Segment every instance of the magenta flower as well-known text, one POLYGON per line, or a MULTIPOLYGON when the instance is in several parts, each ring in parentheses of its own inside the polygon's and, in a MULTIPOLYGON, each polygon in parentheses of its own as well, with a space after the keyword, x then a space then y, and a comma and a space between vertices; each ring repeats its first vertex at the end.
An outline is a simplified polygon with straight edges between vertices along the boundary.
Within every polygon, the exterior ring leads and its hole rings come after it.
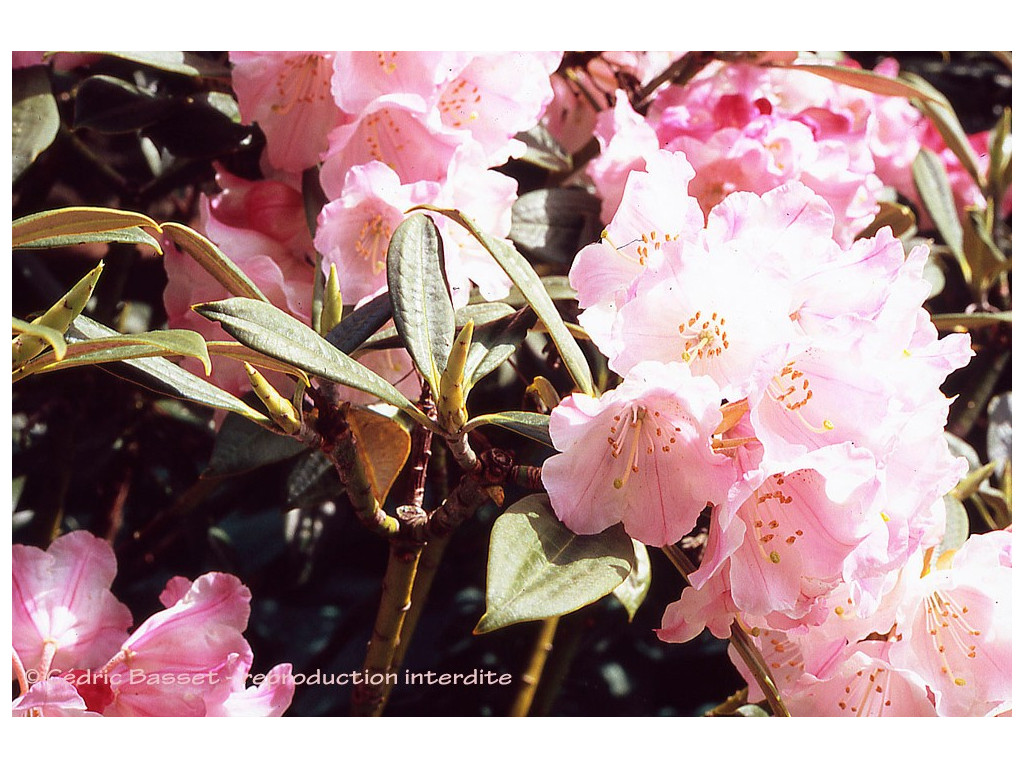
POLYGON ((692 376, 687 365, 644 362, 632 369, 621 385, 596 399, 575 392, 552 411, 550 429, 555 448, 561 452, 544 463, 542 477, 556 515, 575 533, 595 534, 621 521, 631 537, 656 547, 674 542, 691 530, 704 506, 721 504, 737 476, 732 460, 713 451, 712 436, 721 420, 719 388, 708 378, 692 376))
POLYGON ((165 607, 128 635, 131 615, 109 590, 116 568, 113 552, 107 543, 81 530, 57 538, 47 551, 19 545, 13 547, 13 664, 21 694, 12 704, 15 715, 186 716, 281 715, 295 693, 290 664, 277 665, 259 687, 245 688, 253 653, 242 635, 248 621, 250 592, 235 576, 210 572, 193 582, 178 576, 170 580, 160 598, 165 607))

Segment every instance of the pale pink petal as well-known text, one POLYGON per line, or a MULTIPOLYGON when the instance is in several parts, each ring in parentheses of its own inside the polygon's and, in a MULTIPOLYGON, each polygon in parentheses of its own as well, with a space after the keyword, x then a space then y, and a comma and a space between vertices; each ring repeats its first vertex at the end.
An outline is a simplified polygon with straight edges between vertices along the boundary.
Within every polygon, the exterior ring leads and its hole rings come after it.
POLYGON ((12 549, 12 640, 14 649, 26 670, 40 670, 48 645, 52 654, 47 668, 57 670, 101 665, 114 654, 126 637, 132 618, 128 608, 118 601, 110 590, 116 571, 116 560, 109 544, 85 531, 75 531, 57 538, 45 552, 33 547, 15 545, 12 549))
POLYGON ((12 702, 12 717, 32 717, 36 716, 53 717, 100 717, 99 713, 87 711, 85 702, 78 693, 74 685, 59 677, 51 677, 34 685, 22 696, 12 702))

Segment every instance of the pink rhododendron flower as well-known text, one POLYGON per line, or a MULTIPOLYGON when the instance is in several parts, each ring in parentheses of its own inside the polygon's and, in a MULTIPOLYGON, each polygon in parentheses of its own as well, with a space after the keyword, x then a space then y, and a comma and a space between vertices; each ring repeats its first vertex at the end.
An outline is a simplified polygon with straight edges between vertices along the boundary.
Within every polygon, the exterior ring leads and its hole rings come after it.
POLYGON ((377 160, 390 167, 404 184, 426 181, 443 182, 447 175, 449 165, 457 147, 469 138, 465 132, 444 126, 435 112, 414 95, 399 93, 380 97, 373 102, 351 122, 332 131, 328 137, 329 146, 321 169, 321 184, 329 200, 340 195, 348 171, 353 167, 377 160))
POLYGON ((732 460, 713 451, 711 438, 721 420, 719 388, 707 377, 694 377, 685 364, 645 362, 631 370, 621 385, 596 399, 577 393, 565 399, 552 411, 550 429, 554 446, 561 452, 544 463, 542 474, 555 514, 570 528, 580 534, 595 534, 621 521, 630 536, 656 547, 673 542, 691 530, 706 504, 720 504, 737 475, 732 460))
POLYGON ((348 169, 345 183, 338 196, 324 207, 319 217, 315 245, 324 258, 325 272, 333 263, 337 268, 342 297, 345 304, 356 304, 385 290, 387 285, 386 266, 387 252, 392 234, 405 217, 405 211, 413 206, 434 201, 441 190, 437 184, 424 181, 404 185, 396 173, 384 163, 374 161, 348 169))
MULTIPOLYGON (((214 197, 201 199, 199 229, 260 288, 273 304, 307 322, 311 309, 313 280, 312 241, 305 223, 301 195, 292 187, 276 180, 247 181, 220 169, 217 177, 223 191, 214 197)), ((230 340, 230 336, 217 325, 201 317, 191 309, 194 304, 228 298, 228 291, 192 259, 167 240, 164 241, 164 264, 168 280, 164 293, 164 303, 170 327, 196 330, 210 340, 230 340)), ((242 394, 251 388, 241 362, 214 356, 211 380, 233 394, 242 394)), ((197 361, 184 361, 183 366, 201 375, 197 361)))
POLYGON ((327 147, 327 134, 346 119, 330 94, 334 52, 271 51, 257 52, 234 51, 229 55, 232 66, 232 85, 238 99, 242 121, 259 124, 267 140, 267 158, 272 167, 289 172, 299 172, 316 164, 327 147))
POLYGON ((419 98, 422 110, 427 110, 435 104, 443 87, 464 67, 472 54, 457 52, 430 51, 339 51, 334 54, 334 71, 330 82, 336 104, 345 112, 354 115, 360 113, 377 98, 395 94, 413 95, 419 98))
POLYGON ((952 557, 941 557, 919 580, 910 582, 896 618, 897 641, 892 644, 891 656, 894 663, 916 670, 935 694, 937 710, 942 716, 976 716, 988 714, 1006 705, 1011 697, 1011 569, 1001 556, 1000 538, 1007 543, 1005 561, 1009 562, 1008 534, 997 531, 988 534, 972 536, 952 557), (983 540, 989 537, 998 539, 995 548, 983 540))
POLYGON ((451 128, 467 130, 483 150, 486 167, 494 167, 522 154, 524 146, 514 135, 537 125, 554 96, 549 79, 561 60, 561 52, 509 52, 478 53, 445 85, 437 104, 442 123, 451 128))
POLYGON ((551 78, 553 97, 546 110, 541 122, 547 130, 568 153, 574 153, 587 144, 594 135, 598 113, 591 100, 581 94, 576 84, 560 74, 554 74, 551 78))
POLYGON ((46 551, 20 545, 13 547, 13 645, 15 674, 22 692, 12 705, 15 715, 74 716, 101 714, 105 716, 155 716, 280 715, 290 703, 295 688, 288 664, 276 666, 262 686, 246 689, 245 684, 252 662, 252 651, 242 635, 248 621, 250 593, 235 576, 210 572, 193 582, 178 576, 170 581, 160 598, 166 609, 148 618, 129 636, 130 613, 109 591, 116 568, 113 551, 107 543, 81 530, 57 538, 46 551))
POLYGON ((659 148, 683 151, 697 172, 691 188, 706 214, 732 192, 743 190, 761 194, 790 180, 801 180, 827 200, 835 215, 834 236, 845 245, 873 219, 883 184, 875 174, 869 141, 875 128, 865 92, 842 86, 810 73, 720 62, 710 65, 685 86, 670 86, 660 91, 644 119, 635 114, 624 100, 625 93, 617 94, 614 120, 608 112, 599 116, 597 132, 610 158, 594 160, 588 170, 607 206, 601 211, 607 219, 619 198, 625 173, 614 169, 642 168, 650 139, 643 129, 654 130, 659 148))
POLYGON ((599 113, 596 119, 595 132, 601 147, 601 153, 588 166, 588 174, 594 181, 602 201, 601 216, 604 221, 610 221, 620 204, 624 186, 631 171, 645 169, 645 157, 659 150, 659 142, 656 132, 631 106, 624 92, 620 91, 616 94, 615 108, 599 113))

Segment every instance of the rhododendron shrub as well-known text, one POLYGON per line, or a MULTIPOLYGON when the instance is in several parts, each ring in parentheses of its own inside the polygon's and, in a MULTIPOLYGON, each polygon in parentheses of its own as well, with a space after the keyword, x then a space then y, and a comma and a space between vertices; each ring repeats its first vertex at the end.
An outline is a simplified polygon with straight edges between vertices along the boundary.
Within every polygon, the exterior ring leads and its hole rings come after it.
POLYGON ((36 717, 627 714, 981 717, 1012 715, 1011 133, 1007 55, 952 53, 956 66, 910 54, 672 51, 446 51, 14 52, 14 185, 12 714, 36 717), (977 83, 975 106, 946 77, 968 69, 977 83))

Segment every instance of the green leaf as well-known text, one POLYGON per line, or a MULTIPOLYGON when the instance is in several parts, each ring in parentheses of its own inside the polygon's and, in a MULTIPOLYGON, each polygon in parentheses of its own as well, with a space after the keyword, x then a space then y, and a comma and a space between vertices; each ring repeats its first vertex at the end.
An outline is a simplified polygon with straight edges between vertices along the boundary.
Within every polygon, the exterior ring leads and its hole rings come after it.
POLYGON ((859 69, 838 65, 809 64, 794 63, 773 65, 779 68, 810 72, 842 84, 881 95, 900 98, 930 100, 935 98, 934 93, 904 79, 897 79, 878 74, 869 70, 859 69))
MULTIPOLYGON (((540 278, 545 291, 553 301, 576 301, 578 295, 576 290, 569 284, 568 277, 564 275, 549 275, 540 278)), ((514 287, 506 297, 502 300, 515 308, 528 304, 521 291, 514 287)))
POLYGON ((351 354, 379 330, 392 316, 392 307, 390 295, 382 294, 356 309, 344 315, 340 323, 326 334, 325 340, 345 354, 351 354))
MULTIPOLYGON (((117 370, 110 371, 160 393, 206 406, 238 414, 271 430, 277 429, 270 419, 238 398, 166 359, 158 358, 124 360, 122 365, 128 369, 127 373, 117 370)), ((97 339, 118 335, 115 331, 83 315, 79 315, 72 324, 69 335, 84 339, 97 339)))
POLYGON ((235 413, 228 413, 217 434, 209 464, 203 475, 211 477, 240 474, 293 457, 308 449, 300 441, 268 430, 235 413))
POLYGON ((39 239, 17 247, 24 249, 46 249, 64 247, 96 242, 103 243, 119 243, 148 246, 158 254, 162 254, 162 248, 159 242, 152 236, 140 228, 133 227, 128 229, 123 229, 39 239))
POLYGON ((517 159, 555 173, 569 173, 573 168, 573 161, 571 156, 545 127, 539 124, 526 131, 518 134, 514 137, 525 144, 525 152, 517 159))
POLYGON ((931 316, 932 321, 938 330, 955 330, 961 328, 969 330, 987 327, 1000 323, 1012 323, 1012 312, 985 312, 937 314, 931 316))
POLYGON ((966 261, 970 266, 973 286, 979 295, 983 295, 1002 271, 1009 271, 1011 264, 992 239, 986 217, 986 212, 970 206, 967 210, 967 226, 964 231, 964 252, 966 261))
POLYGON ((59 361, 63 358, 66 352, 67 345, 62 332, 44 325, 27 322, 16 318, 12 318, 12 330, 19 334, 23 334, 37 338, 53 349, 54 358, 59 361))
POLYGON ((445 369, 455 336, 455 312, 450 296, 450 290, 444 268, 444 255, 439 232, 433 221, 424 214, 414 214, 403 221, 392 234, 387 254, 387 277, 396 328, 414 363, 428 384, 435 399, 439 399, 441 372, 445 369))
POLYGON ((462 431, 467 434, 473 430, 483 426, 491 425, 498 426, 534 440, 552 448, 549 430, 550 417, 545 414, 522 411, 507 411, 482 415, 474 418, 467 422, 462 431))
POLYGON ((41 153, 50 146, 58 134, 60 125, 60 117, 56 101, 52 93, 47 66, 35 66, 12 71, 12 178, 15 182, 41 153))
POLYGON ((436 426, 390 383, 343 353, 303 323, 269 303, 241 297, 198 305, 193 308, 208 319, 219 323, 234 338, 255 350, 300 368, 310 374, 366 392, 404 411, 426 428, 436 431, 436 426))
POLYGON ((269 303, 262 291, 218 248, 210 241, 202 235, 188 227, 174 222, 169 222, 163 225, 164 234, 195 261, 233 296, 255 299, 269 303))
POLYGON ((594 602, 609 594, 627 578, 635 564, 634 543, 619 525, 597 535, 583 536, 575 534, 558 521, 551 509, 546 494, 534 494, 516 502, 497 518, 492 529, 488 555, 486 587, 486 611, 474 630, 474 634, 480 634, 518 623, 568 614, 594 602))
POLYGON ((95 53, 112 56, 164 71, 194 77, 230 78, 230 69, 224 65, 202 57, 193 52, 173 51, 89 51, 95 53))
MULTIPOLYGON (((12 224, 12 246, 16 248, 37 248, 97 241, 104 242, 113 241, 134 242, 138 241, 137 227, 149 227, 159 232, 161 228, 154 220, 142 214, 101 207, 76 206, 46 211, 19 218, 12 224), (131 240, 117 240, 115 234, 128 232, 123 235, 131 240)), ((150 237, 147 242, 160 252, 160 246, 150 237)))
POLYGON ((880 230, 885 227, 889 227, 895 237, 900 237, 907 233, 914 231, 916 227, 916 218, 912 209, 908 206, 887 201, 879 201, 879 210, 874 219, 865 229, 858 233, 857 238, 871 238, 880 230))
POLYGON ((956 550, 966 541, 969 534, 969 520, 966 508, 961 500, 956 498, 952 494, 943 495, 946 516, 944 536, 936 551, 938 555, 949 550, 956 550))
POLYGON ((85 128, 102 133, 114 134, 134 132, 153 124, 167 116, 179 105, 174 99, 158 96, 134 84, 118 78, 106 75, 96 75, 84 79, 75 90, 73 129, 78 130, 85 128))
POLYGON ((474 384, 496 369, 516 351, 535 322, 536 314, 527 307, 514 314, 476 327, 465 365, 465 390, 467 395, 474 384))
POLYGON ((512 219, 509 237, 526 255, 561 264, 570 264, 578 251, 585 245, 599 240, 602 227, 600 216, 601 202, 596 196, 578 186, 535 190, 521 195, 512 206, 512 219))
POLYGON ((925 208, 932 218, 945 243, 949 246, 961 267, 966 281, 971 284, 971 271, 963 250, 963 232, 948 176, 942 161, 935 153, 923 147, 919 152, 912 165, 913 178, 925 208))
POLYGON ((630 623, 646 597, 651 585, 652 577, 651 563, 646 545, 633 539, 635 564, 628 577, 612 592, 627 612, 630 623))
POLYGON ((929 118, 949 148, 957 157, 979 188, 984 189, 984 181, 982 177, 978 158, 952 106, 946 97, 924 78, 911 72, 905 72, 900 76, 924 94, 925 98, 920 100, 914 99, 915 106, 929 118))
POLYGON ((57 360, 53 349, 35 358, 16 372, 14 377, 15 381, 30 375, 86 365, 95 365, 145 357, 186 356, 201 360, 208 375, 212 367, 204 338, 194 331, 179 329, 169 330, 156 330, 138 334, 118 334, 104 338, 77 342, 67 345, 62 359, 57 360))
POLYGON ((486 249, 495 259, 534 310, 547 329, 566 366, 567 370, 581 391, 590 395, 596 395, 591 371, 582 350, 566 326, 540 278, 526 259, 510 244, 484 233, 457 210, 436 208, 431 206, 417 206, 424 209, 441 213, 467 229, 486 249))

